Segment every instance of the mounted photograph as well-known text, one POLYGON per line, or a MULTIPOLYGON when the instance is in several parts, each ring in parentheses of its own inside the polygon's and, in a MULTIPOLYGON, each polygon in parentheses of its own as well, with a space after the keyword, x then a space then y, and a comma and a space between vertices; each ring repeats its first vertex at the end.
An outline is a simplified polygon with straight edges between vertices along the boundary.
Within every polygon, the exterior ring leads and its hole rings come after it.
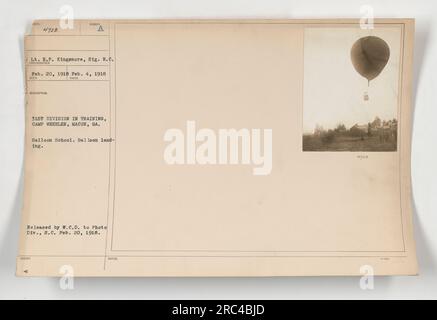
POLYGON ((397 151, 398 135, 398 113, 402 41, 402 27, 387 25, 371 29, 349 28, 336 29, 318 28, 306 28, 304 39, 304 90, 302 151, 312 151, 391 152, 397 151))

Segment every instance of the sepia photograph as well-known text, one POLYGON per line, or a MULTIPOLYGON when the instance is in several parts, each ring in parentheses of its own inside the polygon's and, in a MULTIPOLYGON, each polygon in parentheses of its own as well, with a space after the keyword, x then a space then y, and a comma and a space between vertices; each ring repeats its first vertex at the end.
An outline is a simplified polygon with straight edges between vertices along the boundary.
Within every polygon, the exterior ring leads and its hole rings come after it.
POLYGON ((305 32, 304 57, 304 93, 303 116, 303 134, 302 147, 303 151, 393 152, 397 150, 398 130, 399 77, 401 66, 401 49, 402 31, 400 27, 379 27, 374 29, 346 28, 338 29, 307 28, 305 32))

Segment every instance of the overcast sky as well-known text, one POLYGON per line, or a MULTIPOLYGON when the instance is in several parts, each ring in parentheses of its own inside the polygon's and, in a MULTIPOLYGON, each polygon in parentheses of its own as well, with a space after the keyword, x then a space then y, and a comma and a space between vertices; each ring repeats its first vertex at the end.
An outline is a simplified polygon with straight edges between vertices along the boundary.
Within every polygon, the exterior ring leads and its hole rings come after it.
POLYGON ((400 27, 394 26, 377 27, 373 30, 362 30, 358 28, 340 28, 336 29, 316 28, 307 28, 305 32, 304 107, 303 113, 304 117, 303 124, 304 132, 313 132, 316 124, 322 125, 325 129, 333 128, 340 122, 345 124, 347 128, 357 123, 362 124, 370 122, 377 116, 384 120, 388 119, 397 118, 398 102, 398 92, 401 38, 402 33, 400 27), (371 35, 377 36, 386 41, 390 48, 390 58, 384 69, 379 76, 370 82, 370 88, 367 87, 367 80, 356 72, 351 62, 350 55, 350 50, 355 41, 361 37, 371 35), (364 102, 363 95, 366 90, 369 94, 369 100, 364 102))

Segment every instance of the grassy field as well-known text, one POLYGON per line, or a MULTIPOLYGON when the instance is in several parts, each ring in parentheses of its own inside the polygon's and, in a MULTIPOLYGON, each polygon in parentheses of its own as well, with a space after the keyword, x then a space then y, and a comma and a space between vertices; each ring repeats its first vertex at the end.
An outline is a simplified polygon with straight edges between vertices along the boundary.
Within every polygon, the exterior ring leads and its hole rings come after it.
POLYGON ((356 137, 340 135, 336 135, 331 142, 324 142, 321 137, 312 135, 303 135, 303 151, 353 151, 357 152, 362 151, 396 151, 397 147, 396 139, 392 138, 390 141, 382 142, 378 136, 372 136, 356 137))

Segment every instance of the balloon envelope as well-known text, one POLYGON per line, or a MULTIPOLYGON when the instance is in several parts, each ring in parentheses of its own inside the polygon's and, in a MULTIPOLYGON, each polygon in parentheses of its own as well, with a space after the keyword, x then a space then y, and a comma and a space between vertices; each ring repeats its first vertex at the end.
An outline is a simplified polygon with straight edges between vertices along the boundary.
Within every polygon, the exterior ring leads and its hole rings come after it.
POLYGON ((382 71, 388 62, 390 55, 390 49, 387 43, 381 38, 373 36, 369 36, 358 39, 351 48, 351 58, 353 66, 358 73, 369 81, 370 81, 377 77, 382 71))

